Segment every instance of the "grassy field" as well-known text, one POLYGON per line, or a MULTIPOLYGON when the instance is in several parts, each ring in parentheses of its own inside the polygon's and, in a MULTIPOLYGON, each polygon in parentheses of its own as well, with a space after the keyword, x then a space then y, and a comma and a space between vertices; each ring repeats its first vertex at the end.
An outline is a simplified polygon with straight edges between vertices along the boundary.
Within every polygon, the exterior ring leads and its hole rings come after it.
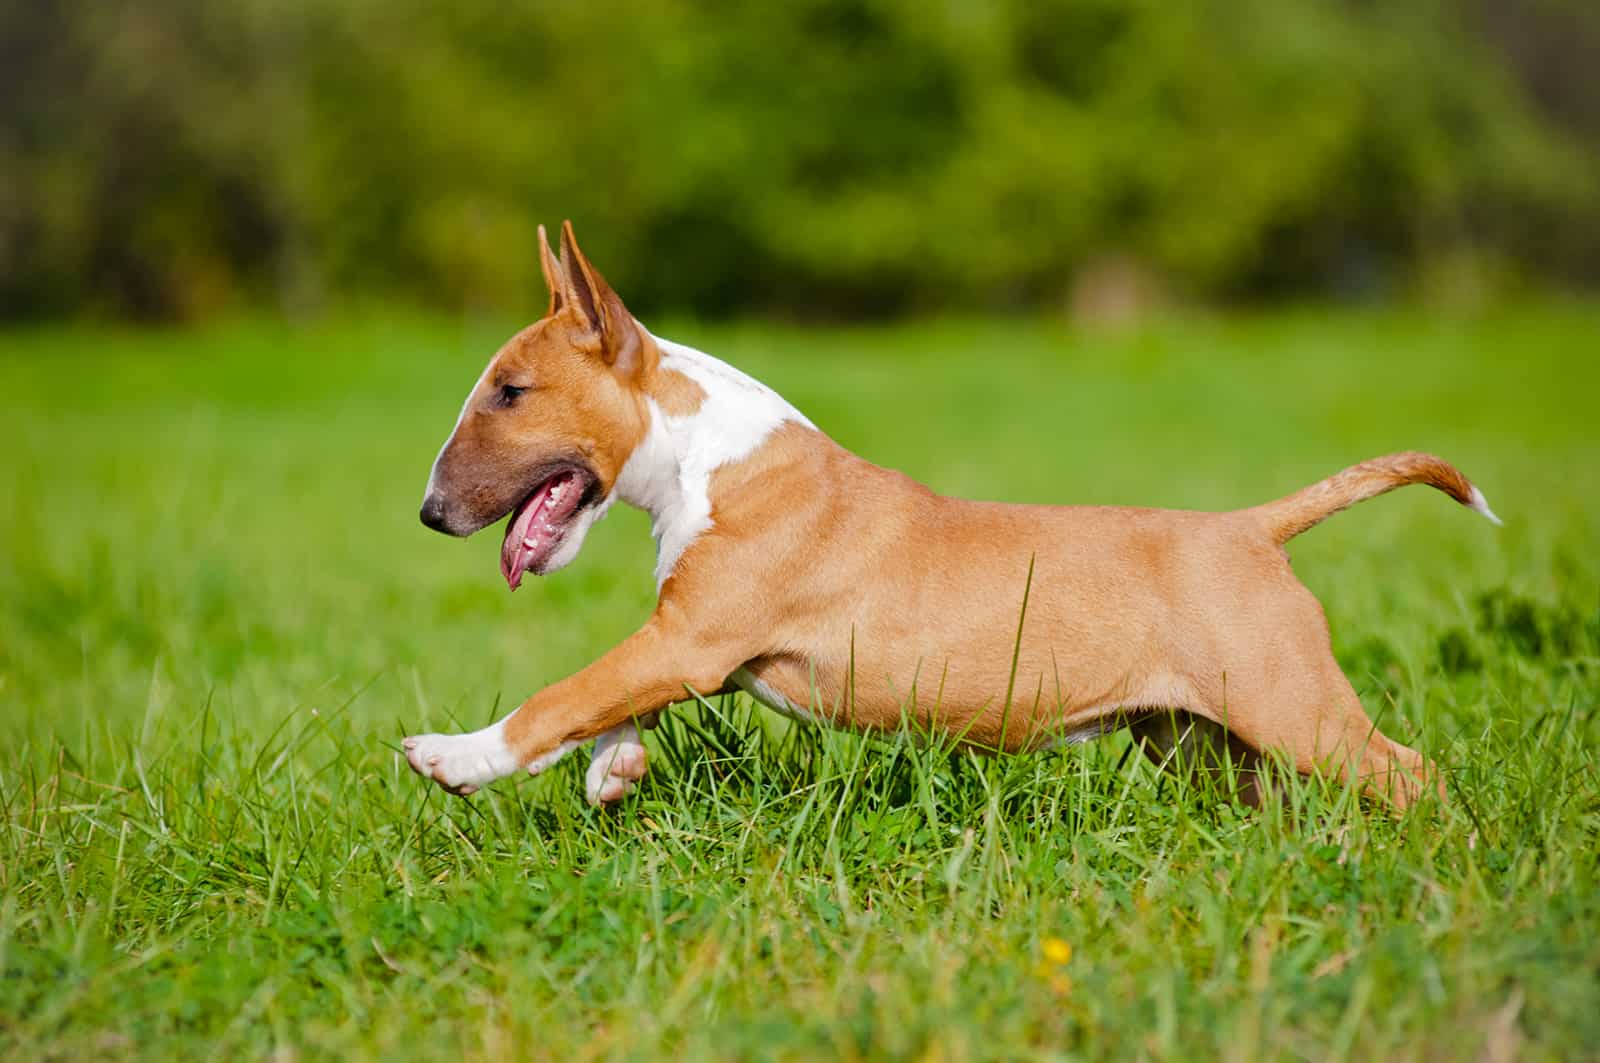
POLYGON ((1340 657, 1385 731, 1440 760, 1454 799, 1394 822, 1334 787, 1294 786, 1288 805, 1253 814, 1152 770, 1122 736, 1052 754, 991 760, 791 728, 736 698, 676 713, 652 738, 653 775, 640 794, 605 814, 582 803, 582 759, 459 801, 412 777, 396 750, 401 734, 478 725, 599 653, 648 615, 653 551, 644 517, 618 508, 571 569, 508 596, 496 572, 497 534, 456 542, 423 530, 415 516, 428 466, 481 364, 512 323, 376 317, 308 328, 253 321, 188 333, 70 330, 0 334, 0 1058, 925 1058, 1550 1059, 1600 1056, 1600 309, 1555 304, 1469 319, 1308 313, 1162 324, 1119 338, 1078 335, 1047 324, 953 323, 874 331, 658 326, 771 382, 844 444, 950 492, 1008 499, 1227 508, 1268 500, 1362 458, 1412 446, 1445 454, 1479 483, 1507 523, 1501 530, 1420 488, 1360 506, 1294 543, 1296 570, 1327 605, 1340 657))

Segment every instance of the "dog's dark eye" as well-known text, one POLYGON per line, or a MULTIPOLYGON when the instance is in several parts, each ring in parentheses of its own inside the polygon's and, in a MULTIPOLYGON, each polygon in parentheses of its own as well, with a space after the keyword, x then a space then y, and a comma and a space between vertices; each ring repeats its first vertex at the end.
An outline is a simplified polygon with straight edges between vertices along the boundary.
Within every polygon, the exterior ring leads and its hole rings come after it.
POLYGON ((506 384, 500 387, 499 392, 499 400, 502 406, 509 406, 515 403, 515 402, 528 388, 506 384))

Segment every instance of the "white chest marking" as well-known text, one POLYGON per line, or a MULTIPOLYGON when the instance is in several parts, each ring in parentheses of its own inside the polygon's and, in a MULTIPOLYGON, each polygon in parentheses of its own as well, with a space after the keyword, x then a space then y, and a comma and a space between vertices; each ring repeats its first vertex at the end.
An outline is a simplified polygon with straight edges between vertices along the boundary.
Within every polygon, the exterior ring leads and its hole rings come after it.
POLYGON ((717 468, 748 458, 779 425, 791 420, 814 428, 810 421, 773 390, 731 366, 703 352, 656 337, 662 368, 684 374, 706 393, 698 410, 683 416, 667 415, 653 400, 649 400, 650 424, 643 439, 624 465, 616 484, 616 495, 650 514, 658 551, 655 574, 658 590, 690 543, 711 525, 710 477, 717 468))

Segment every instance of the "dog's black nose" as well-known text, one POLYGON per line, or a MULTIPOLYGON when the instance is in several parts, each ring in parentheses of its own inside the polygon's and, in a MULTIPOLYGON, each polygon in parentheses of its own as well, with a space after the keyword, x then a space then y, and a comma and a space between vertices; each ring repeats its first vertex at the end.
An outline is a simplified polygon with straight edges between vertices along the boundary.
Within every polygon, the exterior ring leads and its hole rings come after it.
POLYGON ((445 501, 442 496, 436 493, 431 492, 426 495, 419 514, 421 522, 426 526, 436 531, 448 533, 445 501))

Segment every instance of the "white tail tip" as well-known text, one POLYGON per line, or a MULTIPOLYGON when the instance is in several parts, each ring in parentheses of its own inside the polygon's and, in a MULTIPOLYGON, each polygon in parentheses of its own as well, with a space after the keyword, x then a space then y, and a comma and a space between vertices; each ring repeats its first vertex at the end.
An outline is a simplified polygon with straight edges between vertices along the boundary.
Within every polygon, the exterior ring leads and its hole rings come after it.
POLYGON ((1479 513, 1495 525, 1502 526, 1503 522, 1490 508, 1484 495, 1475 485, 1471 491, 1468 507, 1479 513))

